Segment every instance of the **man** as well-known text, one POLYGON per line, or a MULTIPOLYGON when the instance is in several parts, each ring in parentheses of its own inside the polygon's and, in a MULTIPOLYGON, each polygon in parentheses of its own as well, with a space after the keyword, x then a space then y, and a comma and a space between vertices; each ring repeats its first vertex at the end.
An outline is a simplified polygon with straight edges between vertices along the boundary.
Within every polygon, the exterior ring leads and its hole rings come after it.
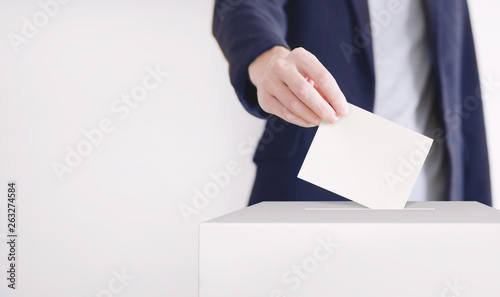
POLYGON ((273 140, 262 138, 254 157, 258 169, 249 205, 263 201, 340 200, 344 198, 305 182, 296 177, 319 123, 323 120, 333 123, 350 112, 346 101, 419 132, 435 138, 435 143, 412 193, 411 200, 475 200, 491 206, 491 196, 488 159, 484 122, 478 75, 467 4, 465 0, 434 1, 430 0, 244 0, 238 1, 220 0, 215 3, 213 32, 229 62, 231 82, 241 103, 253 115, 267 119, 266 131, 273 131, 273 140))

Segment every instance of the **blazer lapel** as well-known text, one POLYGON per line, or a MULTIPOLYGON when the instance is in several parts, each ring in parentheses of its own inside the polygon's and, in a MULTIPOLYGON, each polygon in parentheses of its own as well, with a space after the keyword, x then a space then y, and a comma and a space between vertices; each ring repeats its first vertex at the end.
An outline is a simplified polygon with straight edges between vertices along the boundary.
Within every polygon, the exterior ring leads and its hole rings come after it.
MULTIPOLYGON (((365 55, 369 65, 370 69, 367 69, 371 72, 374 82, 375 80, 375 72, 374 65, 373 48, 371 35, 370 20, 369 9, 367 0, 352 0, 350 2, 353 13, 356 26, 370 37, 369 43, 366 47, 362 49, 365 55)), ((374 98, 370 98, 371 101, 369 105, 373 111, 374 102, 374 98)))

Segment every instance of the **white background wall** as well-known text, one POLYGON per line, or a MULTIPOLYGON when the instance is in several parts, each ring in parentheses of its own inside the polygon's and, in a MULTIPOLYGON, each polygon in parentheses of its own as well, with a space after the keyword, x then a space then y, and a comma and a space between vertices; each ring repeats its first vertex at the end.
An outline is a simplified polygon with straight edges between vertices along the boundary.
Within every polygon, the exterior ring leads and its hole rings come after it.
MULTIPOLYGON (((8 32, 21 33, 24 17, 31 19, 41 8, 36 0, 13 1, 1 0, 0 8, 0 183, 4 193, 8 179, 18 181, 18 205, 18 290, 8 296, 109 296, 108 285, 124 269, 126 274, 133 276, 116 296, 197 296, 197 224, 204 220, 244 207, 247 201, 255 169, 251 161, 252 148, 262 129, 263 122, 248 115, 239 104, 228 81, 227 65, 211 33, 212 1, 200 0, 178 1, 72 1, 65 5, 16 52, 9 42, 8 32), (104 118, 114 126, 81 162, 59 180, 52 167, 53 162, 65 163, 68 145, 73 150, 86 139, 81 130, 95 130, 104 118), (112 104, 141 84, 150 67, 169 73, 127 116, 113 110, 112 104), (191 206, 197 190, 202 191, 208 187, 217 191, 201 211, 185 220, 179 210, 179 206, 191 206), (236 169, 228 184, 214 189, 211 174, 227 170, 228 166, 236 169)), ((493 0, 471 2, 481 74, 500 83, 499 57, 500 45, 498 36, 500 5, 493 0)), ((496 86, 485 103, 496 206, 500 206, 500 118, 496 114, 500 107, 500 87, 496 86)), ((6 240, 6 197, 0 203, 2 243, 6 240)), ((5 272, 6 248, 4 243, 0 247, 1 270, 5 272)), ((1 290, 5 293, 5 279, 2 272, 1 290)))

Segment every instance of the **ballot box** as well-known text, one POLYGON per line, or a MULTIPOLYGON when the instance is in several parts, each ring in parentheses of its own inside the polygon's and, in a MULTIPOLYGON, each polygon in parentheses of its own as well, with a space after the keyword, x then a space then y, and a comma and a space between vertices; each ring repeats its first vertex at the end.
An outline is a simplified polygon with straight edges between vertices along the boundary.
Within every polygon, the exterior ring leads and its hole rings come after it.
POLYGON ((374 297, 454 297, 500 297, 500 211, 476 202, 408 202, 403 210, 373 210, 352 202, 264 202, 200 224, 199 235, 199 297, 206 297, 374 297))

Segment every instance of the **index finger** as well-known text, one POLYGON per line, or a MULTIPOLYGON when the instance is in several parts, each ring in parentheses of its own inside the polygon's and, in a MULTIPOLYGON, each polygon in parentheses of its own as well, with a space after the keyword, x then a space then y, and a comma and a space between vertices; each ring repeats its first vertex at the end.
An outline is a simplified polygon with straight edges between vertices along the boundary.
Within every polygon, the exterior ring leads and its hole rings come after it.
POLYGON ((298 58, 296 62, 297 69, 305 76, 313 80, 319 92, 324 98, 331 105, 338 115, 345 116, 349 114, 349 107, 345 96, 341 90, 333 76, 329 72, 313 54, 304 50, 302 50, 297 53, 298 58))

